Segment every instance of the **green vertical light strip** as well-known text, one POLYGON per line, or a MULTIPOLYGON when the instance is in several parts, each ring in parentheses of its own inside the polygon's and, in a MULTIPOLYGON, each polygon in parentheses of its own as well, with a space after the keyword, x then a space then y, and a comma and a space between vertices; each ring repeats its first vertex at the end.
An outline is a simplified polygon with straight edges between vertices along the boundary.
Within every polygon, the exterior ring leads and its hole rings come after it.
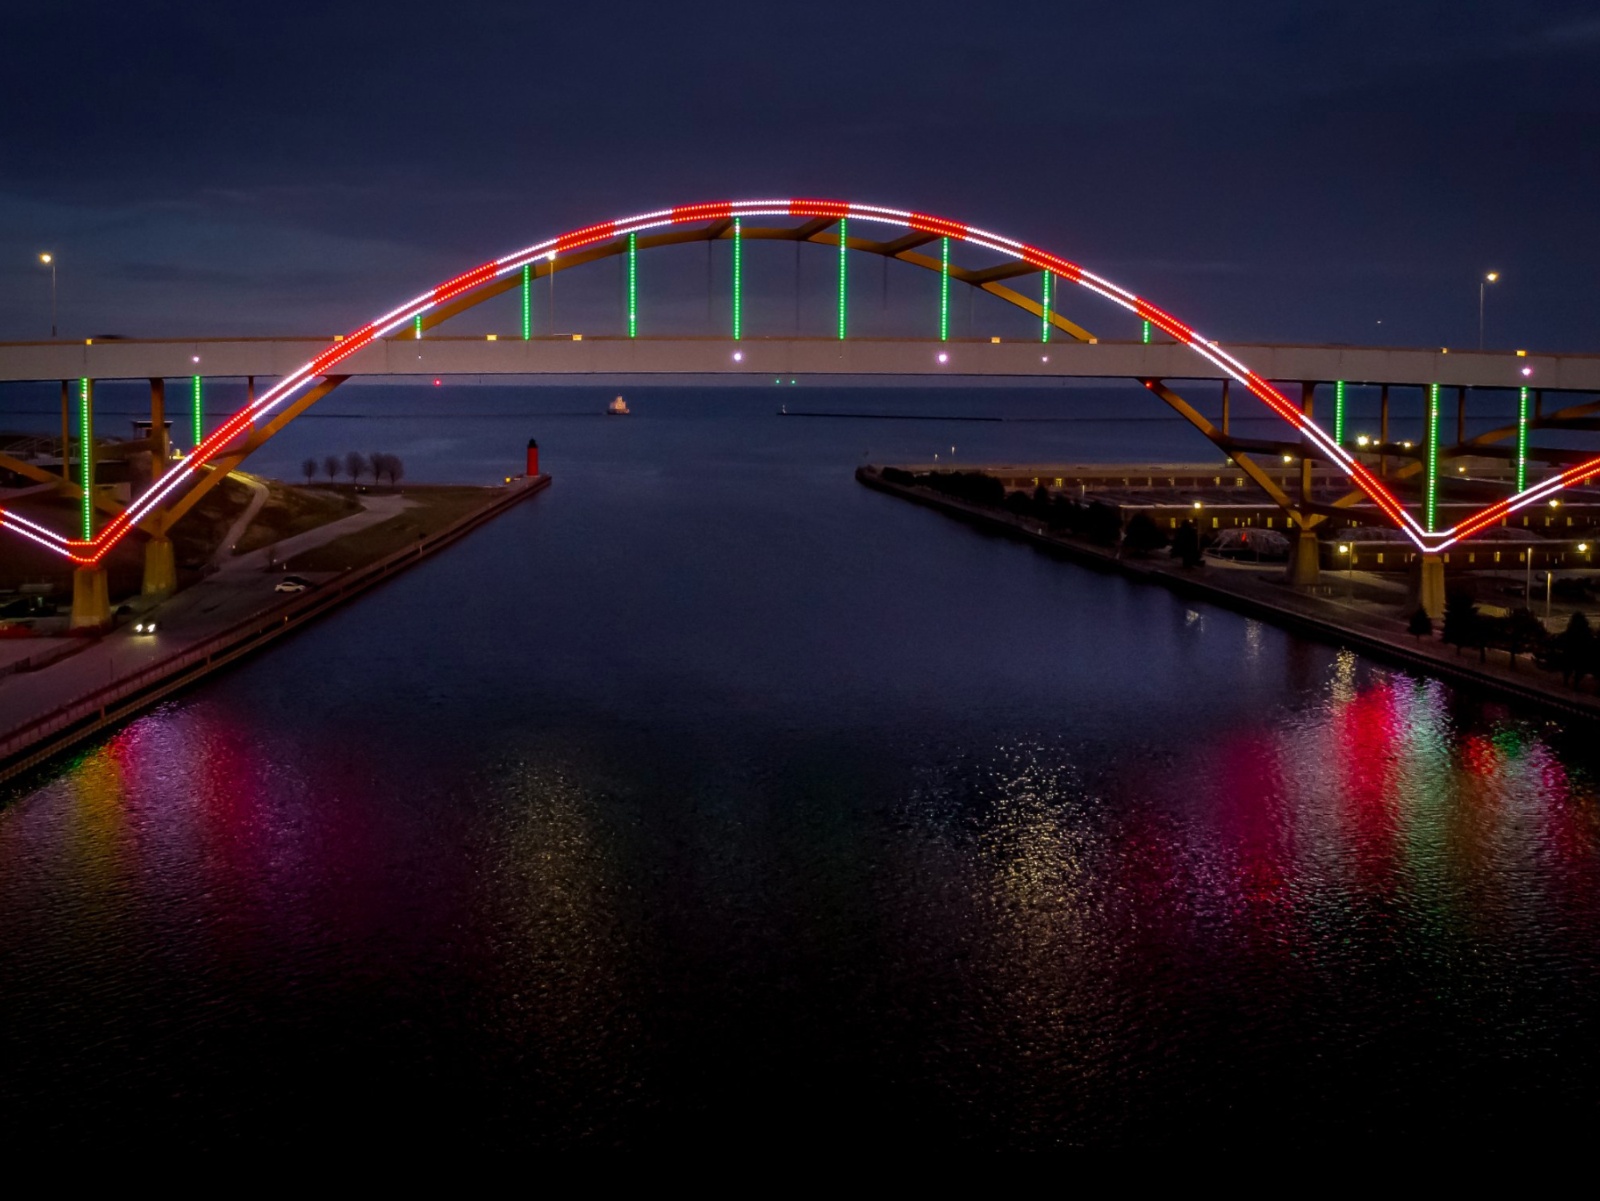
POLYGON ((950 238, 946 237, 942 240, 941 279, 940 341, 948 341, 949 329, 950 238))
POLYGON ((732 317, 733 321, 733 340, 742 340, 742 221, 735 217, 733 229, 732 271, 733 291, 732 317))
POLYGON ((1428 407, 1426 506, 1426 530, 1431 533, 1435 531, 1437 510, 1438 456, 1439 384, 1430 384, 1428 407))
POLYGON ((637 337, 637 233, 630 233, 628 244, 628 333, 630 338, 637 337))
POLYGON ((1519 493, 1527 489, 1527 463, 1529 408, 1529 388, 1521 387, 1519 394, 1517 447, 1516 476, 1516 486, 1519 493))
POLYGON ((87 541, 93 537, 92 425, 90 399, 91 381, 87 378, 80 378, 78 419, 80 450, 79 478, 81 494, 81 516, 82 538, 87 541))
POLYGON ((1345 439, 1345 381, 1336 381, 1335 390, 1335 442, 1342 446, 1345 439))
POLYGON ((421 340, 423 331, 422 317, 420 313, 414 318, 414 335, 416 339, 421 340))
POLYGON ((1142 324, 1142 342, 1146 344, 1150 343, 1151 339, 1151 323, 1146 319, 1142 324))
POLYGON ((1048 343, 1050 339, 1051 323, 1051 272, 1045 271, 1042 277, 1042 315, 1041 338, 1042 343, 1048 343))
POLYGON ((847 241, 846 220, 841 217, 839 225, 838 297, 838 338, 842 340, 846 339, 847 297, 847 269, 846 265, 847 241))
POLYGON ((192 377, 192 425, 193 443, 197 448, 203 439, 202 379, 198 374, 192 377))
POLYGON ((522 337, 525 341, 531 339, 531 264, 525 264, 522 270, 522 305, 521 309, 522 327, 522 337))

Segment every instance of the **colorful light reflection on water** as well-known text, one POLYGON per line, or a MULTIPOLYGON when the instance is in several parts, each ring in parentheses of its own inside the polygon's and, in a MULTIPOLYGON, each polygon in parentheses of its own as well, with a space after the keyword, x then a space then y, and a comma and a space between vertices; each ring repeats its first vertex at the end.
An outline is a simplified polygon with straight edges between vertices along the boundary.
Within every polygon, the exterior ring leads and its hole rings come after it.
MULTIPOLYGON (((305 1144, 367 1132, 491 1145, 654 1145, 694 1138, 1043 1145, 1134 1142, 1228 1146, 1557 1130, 1592 1116, 1599 1073, 1600 833, 1590 738, 1231 615, 1080 570, 857 488, 848 477, 857 427, 773 430, 771 418, 692 403, 652 424, 646 397, 638 427, 543 417, 565 462, 557 488, 393 584, 92 747, 0 808, 0 1115, 12 1131, 64 1136, 89 1128, 136 1142, 305 1144)), ((520 415, 467 428, 487 446, 516 445, 520 415)))

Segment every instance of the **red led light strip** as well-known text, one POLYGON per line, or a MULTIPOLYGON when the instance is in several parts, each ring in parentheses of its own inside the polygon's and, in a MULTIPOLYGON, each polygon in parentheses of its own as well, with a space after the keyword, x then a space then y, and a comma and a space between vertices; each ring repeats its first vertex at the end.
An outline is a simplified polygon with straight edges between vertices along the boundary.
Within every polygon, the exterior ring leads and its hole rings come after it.
POLYGON ((585 226, 471 269, 418 296, 344 337, 233 415, 101 529, 92 541, 69 539, 11 511, 0 510, 0 525, 81 564, 97 564, 133 527, 250 429, 254 422, 288 402, 339 363, 440 306, 542 258, 551 259, 578 248, 664 226, 755 216, 819 217, 870 221, 963 241, 1024 262, 1095 293, 1150 322, 1234 378, 1314 446, 1318 455, 1338 464, 1383 513, 1424 551, 1440 551, 1515 511, 1600 472, 1600 458, 1593 459, 1486 508, 1451 529, 1429 534, 1383 483, 1269 382, 1170 314, 1108 280, 1047 251, 962 223, 925 213, 838 200, 809 198, 701 202, 585 226))

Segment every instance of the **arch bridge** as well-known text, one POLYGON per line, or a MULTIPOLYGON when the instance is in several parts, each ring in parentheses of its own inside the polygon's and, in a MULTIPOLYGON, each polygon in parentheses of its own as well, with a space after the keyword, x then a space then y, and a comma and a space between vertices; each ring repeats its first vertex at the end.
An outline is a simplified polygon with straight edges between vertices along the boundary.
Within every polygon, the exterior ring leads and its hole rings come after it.
POLYGON ((356 374, 478 374, 852 376, 1072 377, 1137 379, 1205 436, 1284 511, 1300 533, 1292 574, 1306 583, 1317 574, 1316 527, 1334 518, 1392 524, 1424 554, 1424 604, 1443 608, 1441 551, 1600 472, 1600 455, 1529 445, 1532 430, 1595 428, 1600 357, 1318 347, 1225 348, 1162 308, 1059 254, 968 224, 916 211, 825 198, 700 202, 584 226, 475 266, 327 343, 292 339, 41 343, 0 346, 0 380, 61 380, 63 428, 58 472, 3 454, 0 465, 78 499, 82 521, 77 536, 63 534, 12 509, 0 508, 0 527, 61 555, 91 578, 110 549, 136 533, 146 538, 146 591, 166 591, 175 583, 169 531, 210 489, 307 409, 356 374), (743 303, 745 245, 773 241, 819 244, 837 253, 836 337, 770 339, 747 327, 743 303), (641 337, 637 282, 641 253, 694 242, 729 242, 732 278, 727 326, 713 338, 641 337), (152 433, 143 441, 121 445, 123 453, 147 450, 165 468, 142 494, 121 505, 94 487, 93 391, 96 379, 150 379, 152 433), (938 277, 938 323, 924 340, 851 337, 850 260, 861 253, 918 267, 938 277), (622 331, 609 337, 533 333, 531 315, 534 284, 559 272, 618 256, 626 261, 622 331), (951 338, 951 283, 985 293, 1033 318, 1036 338, 981 341, 951 338), (1139 342, 1104 342, 1057 307, 1066 288, 1081 289, 1142 323, 1139 342), (520 334, 453 337, 434 332, 450 319, 508 292, 520 294, 520 334), (1468 455, 1508 460, 1514 484, 1497 496, 1444 479, 1443 464, 1468 455), (247 403, 207 432, 202 415, 203 378, 251 376, 247 403), (1515 396, 1515 420, 1468 439, 1465 414, 1469 388, 1515 396), (1389 437, 1389 398, 1392 387, 1420 389, 1426 419, 1422 438, 1402 442, 1389 437), (165 380, 177 376, 192 379, 188 451, 173 453, 167 440, 165 380), (1346 428, 1346 389, 1360 384, 1380 388, 1380 428, 1377 437, 1354 439, 1346 428), (1233 431, 1233 402, 1247 397, 1286 426, 1278 438, 1242 438, 1233 431), (1215 421, 1177 390, 1186 381, 1221 381, 1220 416, 1215 421), (1318 462, 1349 481, 1345 493, 1330 501, 1312 495, 1312 468, 1318 462), (1264 456, 1298 464, 1299 488, 1287 487, 1257 461, 1264 456), (1441 490, 1468 504, 1448 527, 1442 519, 1441 490), (1591 395, 1546 412, 1544 393, 1591 395), (1330 390, 1331 423, 1317 419, 1318 386, 1330 390), (952 261, 953 248, 993 260, 980 267, 952 261), (1445 438, 1448 391, 1455 390, 1455 438, 1445 438), (254 376, 278 378, 256 396, 254 376), (1294 399, 1273 380, 1289 380, 1294 399), (1534 461, 1547 467, 1530 481, 1534 461))

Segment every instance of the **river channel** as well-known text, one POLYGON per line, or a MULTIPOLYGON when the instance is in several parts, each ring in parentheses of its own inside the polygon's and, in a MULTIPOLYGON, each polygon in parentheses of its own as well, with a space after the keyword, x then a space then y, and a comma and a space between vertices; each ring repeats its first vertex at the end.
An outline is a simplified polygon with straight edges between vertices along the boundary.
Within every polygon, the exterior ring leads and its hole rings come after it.
POLYGON ((360 1145, 370 1136, 489 1146, 786 1146, 1334 1145, 1359 1139, 1492 1138, 1588 1128, 1600 1085, 1600 817, 1593 736, 1235 615, 1078 567, 857 485, 852 469, 869 461, 1194 459, 1209 449, 1181 424, 1110 419, 1061 421, 1062 392, 835 392, 789 388, 633 391, 631 417, 605 418, 597 389, 349 388, 295 427, 255 466, 292 479, 304 455, 397 452, 412 480, 484 482, 519 470, 526 437, 537 436, 555 486, 393 581, 0 796, 0 1124, 12 1139, 118 1140, 149 1147, 360 1145), (936 415, 938 421, 780 418, 790 409, 936 415))

